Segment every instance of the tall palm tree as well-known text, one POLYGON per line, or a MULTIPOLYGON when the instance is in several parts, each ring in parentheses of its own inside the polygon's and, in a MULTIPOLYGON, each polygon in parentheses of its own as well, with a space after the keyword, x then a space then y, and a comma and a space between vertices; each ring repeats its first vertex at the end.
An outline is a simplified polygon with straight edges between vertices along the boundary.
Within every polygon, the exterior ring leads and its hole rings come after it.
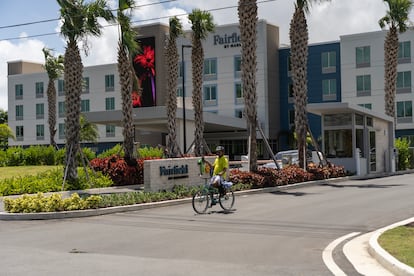
POLYGON ((172 156, 178 156, 179 150, 177 141, 176 124, 177 96, 178 65, 179 57, 176 41, 177 37, 183 33, 183 28, 181 23, 178 17, 172 17, 169 21, 169 37, 167 41, 167 45, 165 55, 166 62, 167 68, 167 96, 166 100, 168 121, 167 125, 168 131, 168 137, 166 145, 168 152, 172 156))
POLYGON ((318 2, 331 1, 329 0, 296 0, 294 13, 290 23, 290 31, 289 31, 291 47, 290 57, 292 72, 292 79, 294 100, 295 116, 295 128, 297 140, 297 146, 299 153, 299 166, 303 168, 306 164, 306 139, 308 127, 308 121, 306 109, 307 103, 307 70, 308 48, 308 28, 305 13, 309 13, 309 9, 312 2, 318 2))
POLYGON ((242 64, 241 68, 242 74, 242 85, 245 107, 245 111, 248 128, 250 136, 249 155, 249 171, 257 171, 257 142, 256 138, 257 120, 257 102, 256 81, 257 59, 256 51, 257 43, 256 45, 257 33, 257 0, 239 0, 238 7, 238 12, 242 49, 242 64))
POLYGON ((63 63, 64 59, 62 55, 56 57, 52 55, 51 49, 43 48, 42 50, 44 54, 45 59, 45 63, 44 67, 48 75, 49 80, 47 89, 48 111, 48 119, 50 138, 50 145, 56 147, 55 135, 56 133, 56 89, 54 83, 56 79, 60 77, 63 72, 63 63))
POLYGON ((204 52, 202 44, 202 41, 206 39, 209 33, 214 31, 215 27, 211 13, 197 9, 194 9, 188 16, 189 19, 192 25, 192 49, 191 58, 192 64, 193 86, 192 100, 195 117, 195 131, 194 135, 195 155, 200 157, 203 153, 202 147, 204 140, 203 136, 204 130, 203 111, 202 94, 203 74, 204 52))
POLYGON ((134 6, 134 0, 119 0, 119 7, 117 15, 117 19, 120 27, 120 36, 118 44, 118 69, 120 81, 122 101, 123 123, 123 131, 124 141, 123 146, 125 154, 124 158, 129 165, 134 155, 134 131, 132 111, 132 99, 131 95, 133 88, 134 76, 135 76, 132 64, 132 58, 134 53, 138 50, 139 46, 137 40, 136 41, 137 34, 131 25, 130 16, 125 14, 124 11, 131 10, 134 6))
POLYGON ((77 42, 82 40, 85 41, 88 35, 100 36, 101 32, 100 25, 97 20, 99 16, 108 20, 114 17, 108 8, 105 0, 98 0, 85 4, 83 0, 57 0, 60 7, 60 14, 62 21, 61 32, 67 41, 67 44, 64 56, 64 69, 65 93, 66 115, 65 123, 66 153, 65 169, 67 173, 66 178, 69 183, 76 183, 78 177, 77 172, 78 162, 76 156, 80 149, 80 115, 81 107, 80 103, 81 99, 83 66, 77 42))
POLYGON ((395 122, 395 100, 397 76, 398 54, 399 44, 398 33, 402 33, 407 30, 408 16, 413 4, 411 0, 384 0, 384 2, 388 4, 389 10, 385 13, 387 14, 378 21, 381 28, 389 27, 384 44, 384 77, 385 83, 384 87, 385 93, 384 100, 385 98, 385 113, 389 116, 393 117, 395 122))

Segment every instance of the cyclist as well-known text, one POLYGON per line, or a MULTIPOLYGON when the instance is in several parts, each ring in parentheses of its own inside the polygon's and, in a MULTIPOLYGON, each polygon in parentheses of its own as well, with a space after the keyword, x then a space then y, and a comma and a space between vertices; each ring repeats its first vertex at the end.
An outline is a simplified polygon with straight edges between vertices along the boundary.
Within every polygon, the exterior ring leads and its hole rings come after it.
MULTIPOLYGON (((223 181, 227 179, 227 172, 229 167, 229 163, 227 158, 224 155, 224 147, 222 146, 217 146, 215 151, 216 151, 217 156, 213 164, 212 164, 206 160, 203 160, 211 167, 213 167, 213 175, 210 181, 210 185, 219 189, 220 195, 221 196, 225 194, 225 190, 222 185, 223 181)), ((213 205, 217 204, 213 200, 212 205, 213 205)))

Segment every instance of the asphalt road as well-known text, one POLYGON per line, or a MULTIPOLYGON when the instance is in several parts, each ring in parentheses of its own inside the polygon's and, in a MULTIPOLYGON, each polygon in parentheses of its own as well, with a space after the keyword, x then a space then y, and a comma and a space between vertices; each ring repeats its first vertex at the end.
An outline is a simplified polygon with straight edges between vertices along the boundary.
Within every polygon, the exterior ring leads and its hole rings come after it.
MULTIPOLYGON (((207 215, 195 215, 190 203, 187 204, 86 218, 39 221, 0 221, 0 275, 282 275, 332 275, 323 262, 322 253, 328 244, 338 238, 353 232, 365 233, 413 216, 414 174, 366 180, 349 180, 343 182, 297 188, 281 192, 245 195, 236 197, 234 213, 222 213, 219 206, 214 206, 207 215)), ((338 248, 334 257, 339 266, 349 275, 358 275, 338 248)))

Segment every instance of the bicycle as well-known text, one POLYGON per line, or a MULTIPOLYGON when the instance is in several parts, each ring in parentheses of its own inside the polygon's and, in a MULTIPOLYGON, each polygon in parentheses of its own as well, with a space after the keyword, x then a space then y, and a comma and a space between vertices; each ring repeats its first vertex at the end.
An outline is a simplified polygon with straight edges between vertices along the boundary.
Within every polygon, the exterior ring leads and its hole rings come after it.
POLYGON ((193 196, 192 201, 192 205, 195 212, 199 214, 204 214, 208 208, 213 206, 217 201, 223 210, 228 211, 232 210, 234 204, 235 198, 234 193, 231 189, 232 183, 230 182, 222 181, 221 185, 223 190, 221 194, 219 191, 219 188, 211 186, 208 180, 209 178, 204 177, 205 183, 193 196))

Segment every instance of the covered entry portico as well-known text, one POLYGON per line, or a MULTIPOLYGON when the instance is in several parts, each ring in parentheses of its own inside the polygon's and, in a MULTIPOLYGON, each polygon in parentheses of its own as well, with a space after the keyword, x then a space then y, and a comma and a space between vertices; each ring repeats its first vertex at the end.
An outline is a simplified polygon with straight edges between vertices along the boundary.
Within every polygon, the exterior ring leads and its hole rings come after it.
POLYGON ((346 170, 357 175, 362 175, 396 171, 395 170, 394 129, 393 124, 393 118, 373 111, 360 106, 353 105, 348 103, 320 103, 316 104, 308 104, 307 111, 321 116, 322 142, 322 150, 329 161, 335 164, 344 166, 346 170))

